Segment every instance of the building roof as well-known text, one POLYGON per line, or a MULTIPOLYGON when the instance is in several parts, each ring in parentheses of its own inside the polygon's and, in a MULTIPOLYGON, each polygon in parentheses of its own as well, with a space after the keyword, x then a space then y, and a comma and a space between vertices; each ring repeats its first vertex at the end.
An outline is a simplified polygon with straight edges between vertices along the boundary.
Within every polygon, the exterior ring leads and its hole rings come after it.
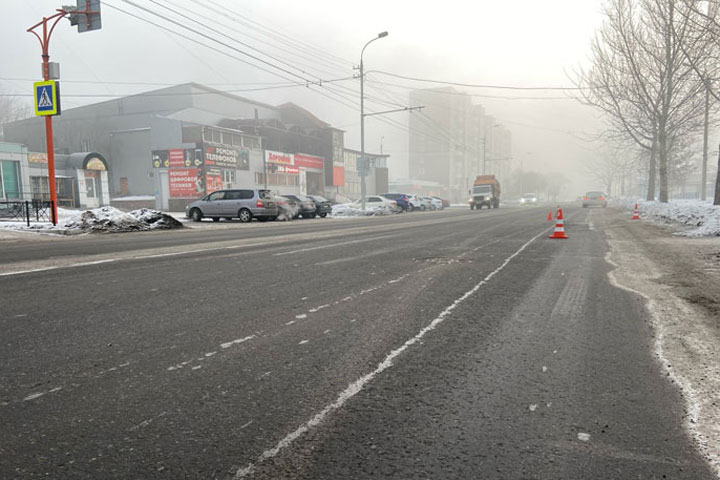
POLYGON ((297 125, 301 127, 323 129, 331 126, 327 123, 321 120, 307 110, 291 102, 287 102, 275 107, 281 111, 281 116, 284 123, 288 124, 297 125))

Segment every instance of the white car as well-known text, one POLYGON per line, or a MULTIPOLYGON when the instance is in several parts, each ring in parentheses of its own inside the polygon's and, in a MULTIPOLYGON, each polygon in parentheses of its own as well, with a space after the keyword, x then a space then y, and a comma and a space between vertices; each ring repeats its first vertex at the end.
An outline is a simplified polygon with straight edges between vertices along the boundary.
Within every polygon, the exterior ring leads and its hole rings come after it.
POLYGON ((526 193, 521 198, 519 204, 522 206, 530 206, 537 205, 538 203, 538 198, 536 194, 534 193, 526 193))
POLYGON ((434 198, 435 197, 422 197, 425 199, 429 200, 431 203, 431 210, 441 210, 444 208, 443 205, 442 200, 434 198))
POLYGON ((412 210, 425 210, 423 201, 420 198, 420 197, 414 194, 407 194, 408 198, 408 202, 413 206, 412 210))
POLYGON ((421 210, 425 211, 426 210, 433 210, 433 205, 432 201, 429 197, 421 196, 417 196, 421 204, 420 209, 421 210))
MULTIPOLYGON (((369 210, 388 209, 394 211, 398 210, 397 202, 378 195, 371 196, 365 196, 365 209, 369 210)), ((361 200, 359 200, 349 205, 352 206, 350 207, 359 209, 362 208, 362 204, 361 200)))

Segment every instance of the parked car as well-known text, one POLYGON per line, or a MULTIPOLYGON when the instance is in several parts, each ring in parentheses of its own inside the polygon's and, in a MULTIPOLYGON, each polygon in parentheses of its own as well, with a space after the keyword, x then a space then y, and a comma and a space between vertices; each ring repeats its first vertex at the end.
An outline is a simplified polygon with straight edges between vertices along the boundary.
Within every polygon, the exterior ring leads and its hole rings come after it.
POLYGON ((254 217, 260 221, 273 220, 278 216, 278 208, 269 190, 259 189, 228 189, 216 191, 205 196, 199 200, 193 202, 186 206, 186 217, 198 222, 207 217, 217 222, 222 218, 228 219, 237 218, 243 223, 250 222, 254 217))
POLYGON ((442 200, 438 199, 437 198, 428 196, 429 197, 422 197, 425 199, 429 200, 431 203, 431 210, 441 210, 444 208, 442 202, 442 200))
POLYGON ((538 204, 538 198, 536 194, 534 193, 525 193, 521 198, 519 202, 520 206, 534 206, 538 204))
POLYGON ((412 204, 410 202, 409 195, 402 193, 384 193, 380 195, 394 201, 397 203, 398 207, 404 211, 410 212, 414 209, 412 204))
POLYGON ((582 200, 582 204, 583 208, 587 208, 589 206, 600 206, 604 208, 607 207, 607 197, 605 193, 600 191, 589 191, 583 196, 582 200))
POLYGON ((332 212, 332 203, 327 199, 321 196, 317 195, 307 195, 307 197, 313 201, 315 205, 316 209, 316 214, 323 218, 332 212))
POLYGON ((433 209, 433 205, 432 201, 429 197, 421 196, 418 195, 417 197, 420 203, 420 209, 424 211, 427 210, 431 210, 433 209))
POLYGON ((441 197, 437 196, 432 196, 430 197, 441 201, 443 208, 449 208, 450 206, 450 201, 441 197))
POLYGON ((420 199, 418 195, 412 194, 407 194, 409 204, 413 207, 407 211, 420 210, 424 210, 423 205, 424 207, 424 202, 420 199))
POLYGON ((311 199, 301 194, 283 194, 282 196, 294 201, 297 205, 299 210, 295 218, 301 216, 304 218, 315 218, 317 214, 316 213, 316 209, 315 202, 311 199))
POLYGON ((298 213, 298 208, 296 202, 287 198, 283 196, 275 195, 274 199, 278 207, 278 215, 275 220, 280 220, 289 221, 297 217, 298 213))
MULTIPOLYGON (((395 211, 399 211, 399 209, 396 201, 389 199, 379 195, 373 196, 365 196, 365 206, 367 210, 382 208, 389 209, 395 211)), ((362 206, 361 200, 360 200, 349 205, 353 208, 361 208, 362 206)))

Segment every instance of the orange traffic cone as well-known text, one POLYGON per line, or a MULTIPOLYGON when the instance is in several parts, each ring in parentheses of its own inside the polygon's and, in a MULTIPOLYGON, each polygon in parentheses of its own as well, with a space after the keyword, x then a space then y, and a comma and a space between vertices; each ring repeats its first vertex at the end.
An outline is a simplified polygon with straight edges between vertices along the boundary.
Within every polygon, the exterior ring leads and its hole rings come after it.
POLYGON ((565 235, 564 226, 564 221, 562 212, 562 208, 558 208, 556 221, 554 233, 548 237, 554 239, 565 239, 570 238, 565 235))
POLYGON ((552 221, 553 220, 552 213, 553 212, 549 211, 547 218, 548 221, 552 221))
POLYGON ((634 209, 633 216, 630 218, 633 220, 640 220, 638 208, 638 205, 636 204, 634 205, 634 209))

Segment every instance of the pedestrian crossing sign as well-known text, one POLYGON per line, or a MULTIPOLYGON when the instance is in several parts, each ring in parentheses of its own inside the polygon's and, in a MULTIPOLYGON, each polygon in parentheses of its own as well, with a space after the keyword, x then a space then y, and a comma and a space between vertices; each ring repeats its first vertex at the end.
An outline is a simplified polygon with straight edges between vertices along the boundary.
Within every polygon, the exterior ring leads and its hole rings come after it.
POLYGON ((38 116, 59 115, 61 112, 59 94, 59 83, 53 79, 48 81, 38 82, 34 82, 34 96, 35 114, 38 116))

